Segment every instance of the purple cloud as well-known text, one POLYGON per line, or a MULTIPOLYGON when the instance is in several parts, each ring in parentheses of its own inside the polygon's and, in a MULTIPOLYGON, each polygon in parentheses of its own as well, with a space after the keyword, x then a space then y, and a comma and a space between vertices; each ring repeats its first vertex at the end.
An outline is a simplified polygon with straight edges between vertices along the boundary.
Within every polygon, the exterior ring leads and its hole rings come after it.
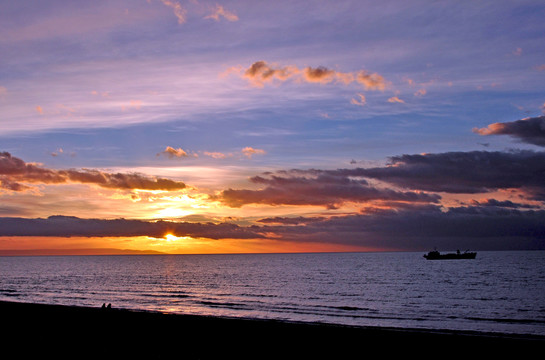
POLYGON ((514 137, 522 142, 540 146, 545 146, 545 116, 540 116, 531 118, 523 119, 510 122, 488 124, 488 127, 479 129, 474 127, 473 131, 481 135, 508 135, 514 137))
POLYGON ((452 152, 432 154, 403 155, 391 157, 388 165, 383 167, 337 170, 347 176, 361 176, 378 179, 405 188, 436 192, 461 193, 484 193, 500 189, 518 189, 524 192, 530 197, 536 199, 545 199, 545 152, 521 151, 501 152, 472 151, 468 152, 452 152))
POLYGON ((256 226, 250 227, 243 227, 230 223, 199 223, 116 219, 112 220, 100 219, 85 219, 69 216, 49 216, 51 217, 33 219, 8 217, 0 218, 0 236, 48 236, 67 237, 74 236, 97 237, 109 237, 140 236, 163 237, 167 234, 215 239, 235 238, 239 239, 260 238, 264 237, 256 226))
POLYGON ((266 176, 257 176, 250 179, 254 184, 265 186, 257 190, 241 189, 237 190, 233 189, 224 190, 218 195, 211 198, 214 200, 218 200, 231 207, 239 207, 249 204, 280 205, 307 205, 324 206, 331 209, 336 208, 347 202, 395 201, 408 202, 438 202, 441 196, 416 192, 405 192, 373 187, 364 179, 354 179, 342 174, 328 173, 316 170, 317 176, 298 176, 290 175, 282 176, 270 174, 266 176))
MULTIPOLYGON (((427 205, 427 206, 409 206, 405 209, 389 210, 377 210, 366 213, 326 218, 310 218, 305 224, 302 219, 297 219, 298 226, 292 226, 286 218, 284 224, 276 227, 270 227, 268 231, 273 231, 289 241, 334 243, 395 250, 424 250, 436 247, 446 249, 466 248, 487 250, 514 249, 545 249, 545 211, 522 211, 515 209, 504 209, 489 207, 474 206, 454 208, 444 211, 438 206, 427 205)), ((282 222, 280 218, 262 219, 263 223, 282 222)))
POLYGON ((127 174, 119 173, 111 173, 91 169, 75 170, 55 170, 42 167, 32 163, 28 163, 14 156, 7 152, 0 152, 0 188, 16 191, 23 191, 30 188, 23 183, 54 184, 74 183, 93 184, 104 188, 117 189, 167 190, 180 190, 186 187, 185 183, 163 178, 151 178, 141 174, 131 173, 127 174))

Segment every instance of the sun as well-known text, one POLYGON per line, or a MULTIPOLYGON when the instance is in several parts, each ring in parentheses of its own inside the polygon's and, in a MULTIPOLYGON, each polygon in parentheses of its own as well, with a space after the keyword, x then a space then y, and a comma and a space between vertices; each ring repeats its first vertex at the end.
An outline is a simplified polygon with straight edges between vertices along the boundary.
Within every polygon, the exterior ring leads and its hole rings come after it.
POLYGON ((164 239, 168 242, 176 241, 180 239, 180 238, 172 234, 166 234, 164 237, 164 239))

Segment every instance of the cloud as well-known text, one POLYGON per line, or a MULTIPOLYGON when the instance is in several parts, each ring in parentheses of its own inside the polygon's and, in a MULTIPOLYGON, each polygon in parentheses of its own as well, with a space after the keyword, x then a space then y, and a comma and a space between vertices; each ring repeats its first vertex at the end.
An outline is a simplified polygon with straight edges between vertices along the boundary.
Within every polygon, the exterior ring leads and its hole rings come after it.
POLYGON ((472 206, 453 208, 443 212, 438 206, 413 204, 401 209, 377 209, 366 213, 325 217, 283 217, 265 218, 258 221, 262 226, 242 226, 230 223, 153 221, 120 219, 88 219, 64 216, 54 216, 40 218, 0 217, 0 236, 109 237, 147 236, 160 238, 168 234, 198 238, 220 239, 272 239, 293 242, 317 242, 358 246, 370 248, 398 250, 426 251, 434 247, 445 249, 501 250, 528 249, 545 249, 545 211, 504 209, 494 207, 472 206))
POLYGON ((264 150, 260 149, 255 149, 251 147, 244 147, 246 148, 242 149, 242 153, 247 157, 250 158, 254 155, 258 154, 261 155, 266 153, 264 150))
POLYGON ((364 106, 366 103, 366 98, 363 94, 359 94, 358 92, 357 97, 358 95, 358 99, 354 98, 351 99, 351 104, 359 106, 364 106))
POLYGON ((240 207, 248 204, 277 205, 304 205, 323 206, 330 209, 336 208, 347 202, 365 203, 375 201, 427 202, 435 203, 439 201, 440 196, 432 194, 413 192, 402 192, 389 189, 381 189, 370 186, 365 179, 356 179, 339 173, 316 170, 312 172, 300 171, 306 176, 266 174, 268 176, 256 176, 250 179, 252 183, 263 186, 259 190, 239 189, 230 189, 222 191, 219 195, 213 196, 210 200, 217 200, 231 207, 240 207))
POLYGON ((320 83, 324 84, 329 83, 334 81, 339 82, 345 84, 349 84, 355 81, 354 74, 350 73, 346 73, 340 72, 321 66, 316 68, 307 67, 302 70, 303 78, 306 82, 313 83, 320 83))
POLYGON ((405 103, 405 101, 401 99, 396 96, 392 97, 390 97, 387 101, 391 103, 405 103))
POLYGON ((243 77, 256 86, 263 87, 265 83, 271 82, 275 80, 282 82, 292 79, 305 83, 313 83, 326 84, 334 82, 346 85, 356 82, 364 86, 365 89, 372 90, 384 90, 387 84, 384 78, 380 75, 376 73, 369 73, 363 70, 357 73, 341 72, 321 66, 317 67, 307 67, 300 69, 295 66, 278 66, 261 60, 254 63, 245 70, 237 68, 228 69, 228 73, 234 72, 243 73, 243 77))
POLYGON ((220 152, 210 152, 206 151, 205 150, 204 155, 211 157, 215 159, 224 159, 228 157, 228 155, 220 152))
POLYGON ((0 97, 7 95, 8 91, 6 87, 2 86, 0 86, 0 97))
POLYGON ((472 200, 470 205, 477 206, 493 207, 502 208, 525 209, 534 209, 539 208, 538 206, 529 204, 515 203, 509 200, 484 199, 486 200, 472 200))
POLYGON ((334 71, 321 66, 317 68, 308 67, 303 70, 304 78, 307 82, 329 83, 334 80, 335 76, 335 71, 334 71))
POLYGON ((110 173, 91 169, 73 170, 58 170, 48 169, 35 164, 25 162, 7 152, 2 152, 0 155, 0 188, 15 191, 29 190, 27 183, 36 184, 57 184, 78 183, 96 185, 104 188, 115 189, 167 190, 167 191, 184 189, 187 186, 182 182, 172 180, 163 178, 151 178, 140 174, 134 173, 125 174, 121 173, 110 173))
POLYGON ((276 68, 272 65, 267 64, 265 61, 257 61, 244 71, 244 77, 248 79, 251 83, 257 86, 262 87, 266 83, 277 79, 281 81, 285 81, 299 72, 299 71, 296 67, 288 66, 284 67, 276 68))
POLYGON ((176 1, 166 0, 161 0, 164 5, 169 7, 173 10, 174 14, 177 18, 179 24, 184 24, 186 21, 187 10, 186 9, 182 7, 180 3, 176 1))
POLYGON ((173 158, 198 157, 198 155, 196 154, 190 154, 181 148, 177 148, 177 149, 170 146, 167 146, 164 151, 160 152, 155 155, 158 156, 164 155, 172 159, 173 158))
POLYGON ((51 217, 34 219, 5 217, 0 219, 0 236, 55 236, 62 237, 66 236, 107 237, 146 236, 161 238, 168 234, 176 236, 190 236, 196 238, 225 239, 251 239, 264 237, 257 226, 243 227, 230 223, 199 223, 116 219, 112 220, 98 219, 85 219, 69 216, 49 216, 51 217))
POLYGON ((281 217, 265 218, 257 220, 257 222, 267 224, 271 224, 292 225, 305 225, 313 222, 317 222, 324 221, 324 218, 318 217, 307 217, 299 216, 297 217, 281 217))
POLYGON ((539 71, 545 71, 545 64, 543 64, 535 66, 535 69, 539 71))
POLYGON ((202 153, 206 156, 216 159, 222 159, 231 158, 237 155, 241 155, 247 158, 251 158, 255 155, 262 155, 266 154, 266 150, 258 149, 250 147, 245 147, 238 152, 234 153, 230 152, 231 153, 215 152, 203 151, 202 153))
POLYGON ((518 249, 545 249, 545 211, 506 209, 475 206, 454 208, 444 211, 439 207, 431 205, 410 205, 403 209, 386 209, 371 211, 366 213, 341 216, 311 218, 307 221, 295 218, 296 227, 288 219, 274 218, 260 220, 264 223, 278 223, 282 225, 265 229, 273 232, 282 239, 303 242, 323 242, 393 250, 426 251, 435 247, 443 249, 509 250, 518 249))
MULTIPOLYGON (((257 155, 261 155, 266 154, 266 150, 258 149, 251 147, 246 147, 242 149, 241 148, 240 153, 227 153, 217 152, 203 151, 199 153, 209 157, 216 159, 224 159, 232 157, 236 155, 242 155, 248 158, 252 158, 252 156, 257 155)), ((195 152, 188 152, 180 148, 174 148, 170 146, 167 146, 164 151, 156 154, 156 156, 166 156, 171 159, 182 158, 187 158, 191 157, 195 158, 199 157, 199 154, 195 152)))
POLYGON ((41 115, 45 114, 44 113, 44 112, 41 106, 39 106, 39 105, 35 107, 36 112, 41 115))
POLYGON ((404 155, 391 157, 388 165, 384 167, 349 169, 341 171, 348 176, 363 176, 378 179, 405 188, 437 192, 460 193, 484 193, 494 191, 498 189, 518 189, 527 194, 531 198, 545 200, 545 183, 543 175, 545 171, 545 152, 539 152, 516 150, 508 152, 488 152, 484 151, 456 152, 429 154, 404 155))
POLYGON ((434 247, 446 249, 469 249, 482 250, 545 249, 545 211, 506 209, 477 206, 460 207, 442 211, 438 206, 413 204, 401 209, 381 209, 360 214, 342 215, 327 217, 283 217, 265 218, 258 221, 262 226, 242 226, 230 223, 153 221, 120 219, 88 219, 64 216, 54 216, 40 218, 0 217, 0 236, 109 237, 147 236, 160 238, 168 234, 198 238, 220 239, 272 239, 293 242, 319 242, 335 244, 352 245, 370 248, 399 250, 426 251, 434 247))
POLYGON ((234 22, 239 20, 238 16, 234 13, 225 9, 224 8, 223 6, 216 4, 216 6, 211 14, 205 17, 205 19, 212 19, 216 21, 219 21, 221 16, 222 17, 226 19, 226 20, 234 22))
POLYGON ((540 116, 531 118, 523 119, 510 122, 488 124, 488 127, 479 129, 474 127, 473 132, 482 135, 508 135, 518 139, 522 142, 540 146, 545 146, 545 116, 540 116))
POLYGON ((369 74, 365 71, 361 71, 357 74, 356 81, 361 84, 367 89, 376 90, 384 90, 386 87, 386 83, 384 78, 380 75, 376 73, 369 74))
POLYGON ((426 95, 427 92, 426 89, 420 89, 414 93, 414 96, 422 96, 426 95))

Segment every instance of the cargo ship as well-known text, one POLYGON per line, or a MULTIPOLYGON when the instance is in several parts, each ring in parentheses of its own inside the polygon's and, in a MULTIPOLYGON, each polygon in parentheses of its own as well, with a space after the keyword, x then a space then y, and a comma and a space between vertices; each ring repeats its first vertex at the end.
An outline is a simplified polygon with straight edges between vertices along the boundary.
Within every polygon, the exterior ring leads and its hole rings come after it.
POLYGON ((429 253, 423 255, 425 259, 432 260, 454 259, 475 259, 476 255, 476 252, 471 252, 465 251, 467 252, 461 253, 458 249, 456 253, 451 253, 441 254, 439 251, 435 250, 434 251, 427 252, 429 253))

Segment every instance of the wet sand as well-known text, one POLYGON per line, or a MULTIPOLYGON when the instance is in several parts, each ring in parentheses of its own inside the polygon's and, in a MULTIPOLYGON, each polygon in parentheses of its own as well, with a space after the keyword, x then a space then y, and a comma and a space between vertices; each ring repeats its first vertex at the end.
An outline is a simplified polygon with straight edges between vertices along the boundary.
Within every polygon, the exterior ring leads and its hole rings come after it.
POLYGON ((416 355, 420 358, 435 358, 446 355, 469 357, 473 355, 530 355, 536 350, 545 348, 545 337, 463 332, 367 327, 358 327, 286 322, 269 320, 223 318, 203 316, 179 315, 112 309, 30 304, 11 302, 0 302, 2 337, 5 352, 7 348, 14 349, 17 358, 36 356, 53 355, 57 358, 143 358, 152 359, 163 358, 196 359, 241 358, 263 359, 268 358, 292 359, 334 358, 338 359, 393 355, 416 355))

